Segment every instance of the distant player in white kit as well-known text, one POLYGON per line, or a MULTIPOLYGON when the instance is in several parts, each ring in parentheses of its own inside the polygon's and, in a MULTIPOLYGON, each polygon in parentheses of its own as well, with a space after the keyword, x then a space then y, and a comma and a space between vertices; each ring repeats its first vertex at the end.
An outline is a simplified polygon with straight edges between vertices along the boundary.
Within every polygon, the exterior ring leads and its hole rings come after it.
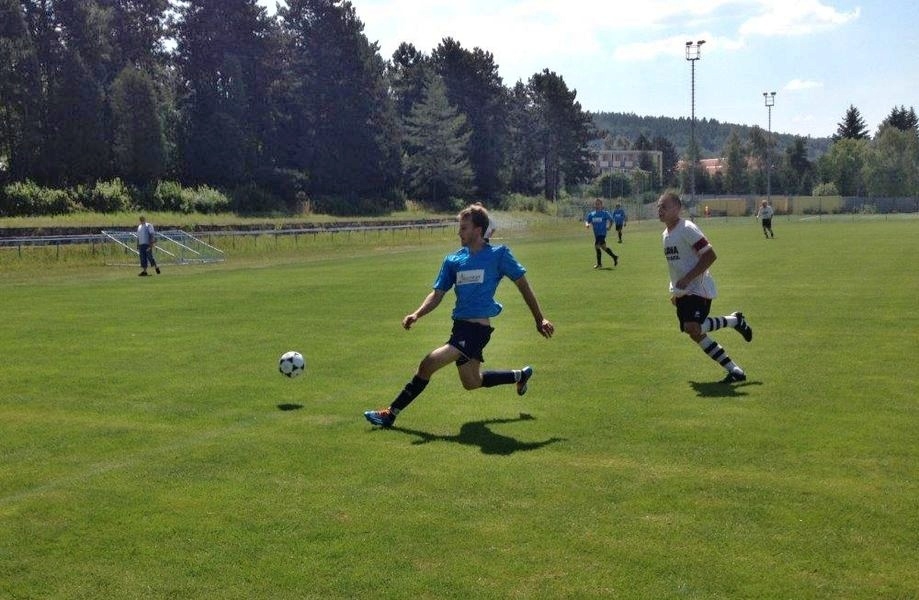
POLYGON ((742 382, 747 379, 743 369, 731 360, 721 345, 708 337, 707 333, 726 327, 731 327, 737 330, 748 343, 754 334, 740 311, 721 317, 708 317, 712 301, 717 295, 714 281, 708 270, 717 257, 713 248, 697 225, 680 217, 682 206, 679 196, 669 191, 661 196, 657 204, 659 219, 667 226, 662 234, 664 253, 669 268, 671 301, 675 305, 681 331, 687 334, 713 360, 727 371, 722 383, 742 382))
POLYGON ((763 232, 767 239, 774 238, 774 234, 772 230, 772 220, 774 213, 774 209, 770 206, 766 200, 763 200, 757 216, 761 221, 763 232))

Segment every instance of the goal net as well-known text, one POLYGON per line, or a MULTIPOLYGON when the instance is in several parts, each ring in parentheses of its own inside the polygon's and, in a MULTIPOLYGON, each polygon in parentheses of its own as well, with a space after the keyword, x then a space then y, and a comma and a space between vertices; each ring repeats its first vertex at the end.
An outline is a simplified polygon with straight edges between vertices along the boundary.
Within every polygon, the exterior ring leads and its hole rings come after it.
MULTIPOLYGON (((181 230, 156 231, 156 243, 154 249, 154 256, 158 262, 180 264, 223 262, 225 257, 223 251, 181 230)), ((138 264, 139 254, 137 247, 137 234, 133 231, 108 231, 102 230, 102 251, 106 265, 121 266, 129 265, 134 266, 138 264)))

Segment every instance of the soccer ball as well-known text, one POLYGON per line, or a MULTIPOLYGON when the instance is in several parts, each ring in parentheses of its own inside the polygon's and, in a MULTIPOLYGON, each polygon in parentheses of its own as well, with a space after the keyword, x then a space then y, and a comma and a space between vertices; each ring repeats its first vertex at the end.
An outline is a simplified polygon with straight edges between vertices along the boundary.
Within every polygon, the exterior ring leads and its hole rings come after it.
POLYGON ((305 359, 299 352, 293 351, 288 351, 280 357, 278 365, 279 372, 283 375, 292 378, 299 376, 304 372, 305 366, 305 359))

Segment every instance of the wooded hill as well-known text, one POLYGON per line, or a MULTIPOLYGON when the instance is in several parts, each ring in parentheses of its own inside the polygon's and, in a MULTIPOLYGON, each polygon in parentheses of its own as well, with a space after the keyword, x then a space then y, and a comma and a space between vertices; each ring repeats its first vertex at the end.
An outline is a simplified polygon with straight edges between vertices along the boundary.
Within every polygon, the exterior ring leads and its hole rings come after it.
MULTIPOLYGON (((686 154, 691 138, 691 120, 688 116, 679 118, 640 116, 633 113, 619 113, 597 112, 590 114, 597 129, 602 132, 607 130, 613 139, 622 138, 633 144, 641 133, 650 140, 658 135, 671 141, 679 156, 686 154)), ((696 119, 695 132, 700 158, 709 158, 720 157, 732 130, 736 130, 742 143, 748 140, 753 126, 724 123, 714 119, 696 119)), ((805 136, 808 158, 812 161, 827 152, 833 140, 829 137, 814 138, 805 136)), ((797 135, 774 132, 776 147, 782 149, 788 147, 797 135)))

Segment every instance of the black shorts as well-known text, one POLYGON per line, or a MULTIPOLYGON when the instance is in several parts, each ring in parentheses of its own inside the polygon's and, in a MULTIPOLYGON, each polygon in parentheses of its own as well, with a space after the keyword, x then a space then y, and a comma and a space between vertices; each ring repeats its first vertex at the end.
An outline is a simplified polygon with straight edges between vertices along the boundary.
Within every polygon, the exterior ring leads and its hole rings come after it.
POLYGON ((617 232, 621 232, 623 228, 624 224, 625 223, 616 223, 615 226, 615 228, 617 232))
POLYGON ((771 229, 772 220, 771 218, 767 219, 763 218, 765 219, 762 219, 762 227, 767 229, 771 229))
POLYGON ((605 245, 606 241, 606 236, 595 235, 595 245, 605 245))
POLYGON ((708 316, 711 308, 712 300, 710 299, 695 295, 687 295, 676 298, 676 311, 680 326, 680 332, 684 331, 684 323, 689 322, 696 322, 701 324, 708 316))
POLYGON ((490 340, 490 336, 494 330, 492 327, 483 324, 460 320, 454 320, 451 336, 447 342, 463 354, 456 362, 459 367, 472 359, 484 363, 483 350, 490 340))

